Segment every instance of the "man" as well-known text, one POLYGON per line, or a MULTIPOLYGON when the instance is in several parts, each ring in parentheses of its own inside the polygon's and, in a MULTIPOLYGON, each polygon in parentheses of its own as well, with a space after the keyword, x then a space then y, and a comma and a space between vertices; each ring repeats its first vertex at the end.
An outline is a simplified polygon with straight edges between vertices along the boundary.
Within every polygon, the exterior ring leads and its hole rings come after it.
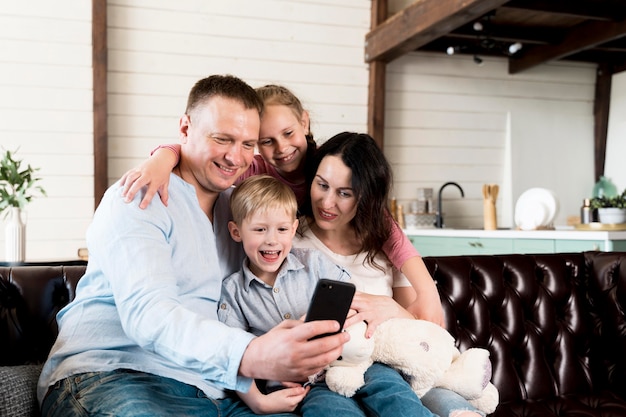
POLYGON ((345 334, 309 341, 314 335, 338 330, 338 323, 330 321, 302 324, 296 321, 286 321, 265 335, 257 338, 246 332, 226 326, 216 319, 222 279, 238 269, 243 258, 241 247, 230 239, 227 225, 230 215, 228 200, 231 186, 251 163, 258 138, 262 105, 254 90, 240 79, 230 76, 211 76, 197 82, 190 92, 185 113, 180 120, 181 158, 170 179, 168 207, 155 200, 145 211, 123 201, 119 184, 113 185, 104 195, 87 234, 89 262, 85 276, 79 281, 75 300, 58 314, 59 335, 40 377, 38 392, 44 416, 104 415, 121 416, 182 416, 253 415, 251 411, 224 393, 224 389, 247 391, 253 378, 291 381, 304 380, 340 355, 342 345, 348 338, 345 334))

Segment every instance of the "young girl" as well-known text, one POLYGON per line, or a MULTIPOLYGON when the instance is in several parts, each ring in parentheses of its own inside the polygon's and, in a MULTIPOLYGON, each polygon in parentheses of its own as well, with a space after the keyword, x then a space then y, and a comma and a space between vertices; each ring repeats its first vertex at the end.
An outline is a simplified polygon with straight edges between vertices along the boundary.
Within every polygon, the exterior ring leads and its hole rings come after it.
MULTIPOLYGON (((259 151, 247 172, 238 181, 257 174, 268 174, 287 184, 293 189, 301 209, 306 200, 308 192, 306 173, 316 151, 316 144, 310 131, 310 120, 308 112, 304 109, 299 99, 285 87, 274 85, 268 85, 256 89, 265 106, 262 114, 258 146, 259 151)), ((443 326, 444 322, 443 310, 436 287, 418 252, 385 209, 384 215, 387 237, 381 249, 394 266, 404 274, 418 291, 407 296, 413 298, 411 313, 417 318, 428 320, 443 326)), ((156 149, 151 157, 137 168, 129 171, 123 175, 121 182, 124 186, 123 194, 129 202, 142 187, 147 186, 140 207, 145 208, 158 190, 163 204, 167 204, 167 188, 170 171, 178 162, 178 150, 180 145, 165 145, 156 149)), ((377 325, 384 320, 372 316, 367 336, 370 336, 377 325)), ((369 303, 374 303, 375 299, 370 299, 369 303)))

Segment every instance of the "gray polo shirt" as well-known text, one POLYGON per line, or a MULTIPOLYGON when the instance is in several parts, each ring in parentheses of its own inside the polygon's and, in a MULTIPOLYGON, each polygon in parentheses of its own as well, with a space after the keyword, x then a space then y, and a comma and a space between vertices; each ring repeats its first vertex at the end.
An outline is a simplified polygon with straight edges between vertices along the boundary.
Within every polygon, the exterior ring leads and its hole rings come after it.
POLYGON ((350 275, 346 270, 332 262, 326 255, 315 249, 301 249, 293 248, 279 270, 274 286, 272 287, 257 278, 249 269, 247 259, 243 261, 242 269, 226 278, 223 282, 221 298, 218 309, 218 316, 219 320, 230 326, 246 330, 258 336, 267 332, 285 319, 300 319, 306 312, 316 285, 317 281, 323 278, 344 281, 350 281, 350 275))

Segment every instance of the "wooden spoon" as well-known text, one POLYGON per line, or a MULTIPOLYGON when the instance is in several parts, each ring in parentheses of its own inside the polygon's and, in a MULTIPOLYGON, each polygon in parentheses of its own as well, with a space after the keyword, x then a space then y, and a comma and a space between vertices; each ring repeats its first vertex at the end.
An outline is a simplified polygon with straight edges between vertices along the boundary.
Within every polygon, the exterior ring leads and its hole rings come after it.
POLYGON ((490 188, 491 188, 490 193, 492 201, 496 201, 499 191, 499 187, 497 184, 493 184, 490 188))

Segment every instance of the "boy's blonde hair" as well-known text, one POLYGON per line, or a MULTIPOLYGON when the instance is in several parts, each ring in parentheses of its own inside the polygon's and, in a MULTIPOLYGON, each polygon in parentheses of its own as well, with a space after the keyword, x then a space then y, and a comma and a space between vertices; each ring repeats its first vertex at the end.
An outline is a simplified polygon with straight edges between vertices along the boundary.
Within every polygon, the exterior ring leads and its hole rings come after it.
POLYGON ((293 190, 288 186, 275 178, 268 175, 256 175, 248 178, 236 186, 230 197, 230 203, 233 220, 236 224, 241 224, 242 221, 257 212, 272 209, 284 209, 289 216, 295 220, 297 215, 297 201, 293 190))

